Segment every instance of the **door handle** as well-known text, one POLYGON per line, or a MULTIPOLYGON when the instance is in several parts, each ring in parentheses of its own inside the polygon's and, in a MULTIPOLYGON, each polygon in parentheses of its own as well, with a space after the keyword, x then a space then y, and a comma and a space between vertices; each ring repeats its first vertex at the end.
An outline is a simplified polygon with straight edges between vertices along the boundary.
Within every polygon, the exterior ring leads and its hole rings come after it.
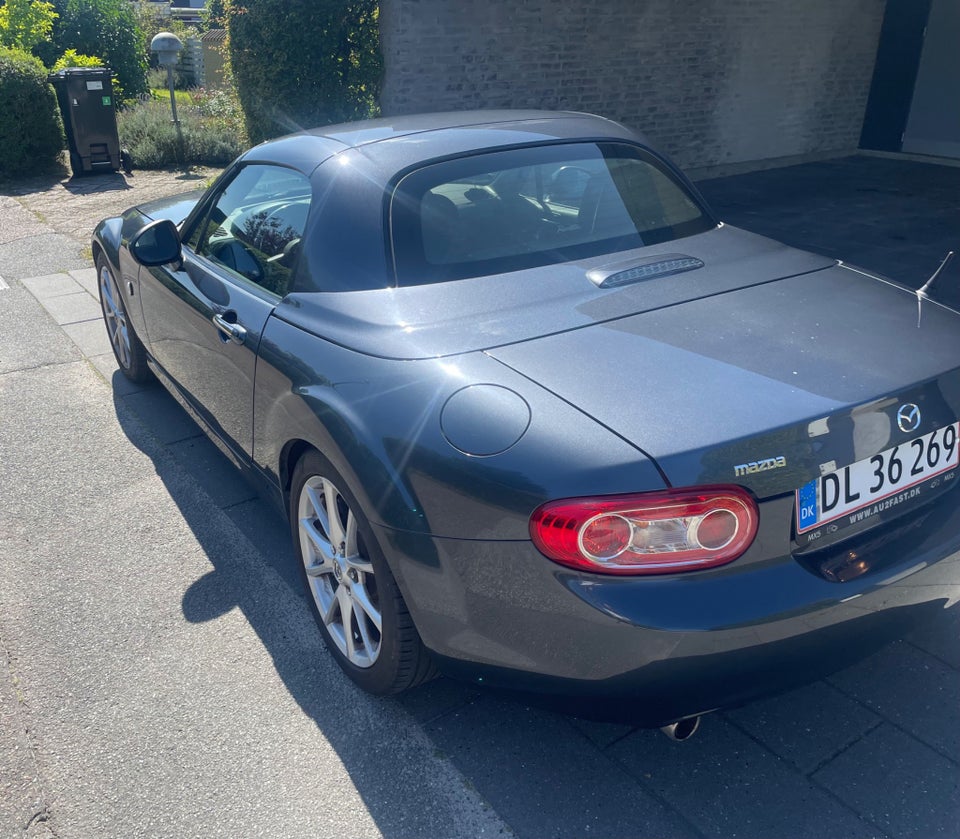
MULTIPOLYGON (((231 341, 238 344, 243 344, 247 330, 236 322, 230 322, 224 315, 218 314, 212 315, 212 321, 221 334, 222 339, 231 341)), ((227 316, 237 317, 234 312, 227 312, 227 316)))

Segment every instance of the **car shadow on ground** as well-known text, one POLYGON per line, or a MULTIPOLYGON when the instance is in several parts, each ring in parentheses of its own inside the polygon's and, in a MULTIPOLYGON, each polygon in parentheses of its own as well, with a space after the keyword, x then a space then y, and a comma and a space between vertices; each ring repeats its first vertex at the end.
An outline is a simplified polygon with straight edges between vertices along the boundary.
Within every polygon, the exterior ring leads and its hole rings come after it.
POLYGON ((213 620, 238 607, 262 642, 287 690, 335 749, 383 836, 452 836, 470 832, 454 805, 428 783, 433 763, 447 759, 518 836, 785 837, 956 835, 960 832, 960 736, 955 725, 955 710, 960 704, 956 616, 829 679, 746 708, 706 716, 698 736, 678 744, 659 733, 623 724, 592 723, 532 707, 443 677, 396 699, 373 699, 354 688, 327 654, 300 590, 287 527, 158 384, 136 389, 117 372, 112 379, 116 414, 128 438, 148 456, 213 567, 180 593, 183 617, 194 624, 213 620), (426 738, 427 750, 402 747, 409 727, 426 738))

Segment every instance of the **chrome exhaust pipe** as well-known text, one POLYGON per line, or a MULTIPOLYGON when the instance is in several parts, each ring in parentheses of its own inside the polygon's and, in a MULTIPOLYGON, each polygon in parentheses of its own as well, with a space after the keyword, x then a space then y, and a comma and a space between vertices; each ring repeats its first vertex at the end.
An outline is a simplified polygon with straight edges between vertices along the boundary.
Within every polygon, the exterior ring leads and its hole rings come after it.
POLYGON ((661 727, 661 731, 670 739, 679 742, 685 741, 694 735, 697 731, 700 725, 700 716, 695 716, 661 727))

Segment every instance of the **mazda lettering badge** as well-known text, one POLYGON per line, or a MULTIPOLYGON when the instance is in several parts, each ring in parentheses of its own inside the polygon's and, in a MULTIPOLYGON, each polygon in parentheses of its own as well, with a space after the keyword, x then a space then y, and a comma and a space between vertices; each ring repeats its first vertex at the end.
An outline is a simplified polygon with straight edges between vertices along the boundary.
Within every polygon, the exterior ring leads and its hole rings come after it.
POLYGON ((907 433, 915 431, 920 427, 921 417, 920 411, 917 405, 912 403, 906 403, 899 407, 897 414, 897 420, 898 426, 902 432, 907 433))

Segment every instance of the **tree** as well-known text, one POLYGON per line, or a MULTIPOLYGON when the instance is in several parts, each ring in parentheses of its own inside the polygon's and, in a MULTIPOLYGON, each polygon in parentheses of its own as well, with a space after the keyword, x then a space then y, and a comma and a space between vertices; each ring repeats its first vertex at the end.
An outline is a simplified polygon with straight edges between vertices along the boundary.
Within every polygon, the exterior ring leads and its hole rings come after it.
POLYGON ((201 28, 204 30, 225 28, 226 24, 226 0, 207 0, 205 6, 200 15, 201 21, 201 28))
POLYGON ((0 46, 19 49, 29 52, 50 37, 54 21, 58 16, 53 5, 42 0, 7 0, 6 4, 0 7, 0 46))
POLYGON ((51 42, 39 45, 34 51, 49 66, 70 48, 80 54, 102 57, 115 76, 115 95, 118 100, 134 98, 148 92, 146 77, 147 66, 146 57, 147 47, 132 4, 129 0, 52 0, 59 17, 54 24, 51 42))
POLYGON ((378 7, 376 0, 224 0, 233 76, 243 111, 251 143, 308 127, 371 116, 376 112, 382 66, 379 44, 378 7))

